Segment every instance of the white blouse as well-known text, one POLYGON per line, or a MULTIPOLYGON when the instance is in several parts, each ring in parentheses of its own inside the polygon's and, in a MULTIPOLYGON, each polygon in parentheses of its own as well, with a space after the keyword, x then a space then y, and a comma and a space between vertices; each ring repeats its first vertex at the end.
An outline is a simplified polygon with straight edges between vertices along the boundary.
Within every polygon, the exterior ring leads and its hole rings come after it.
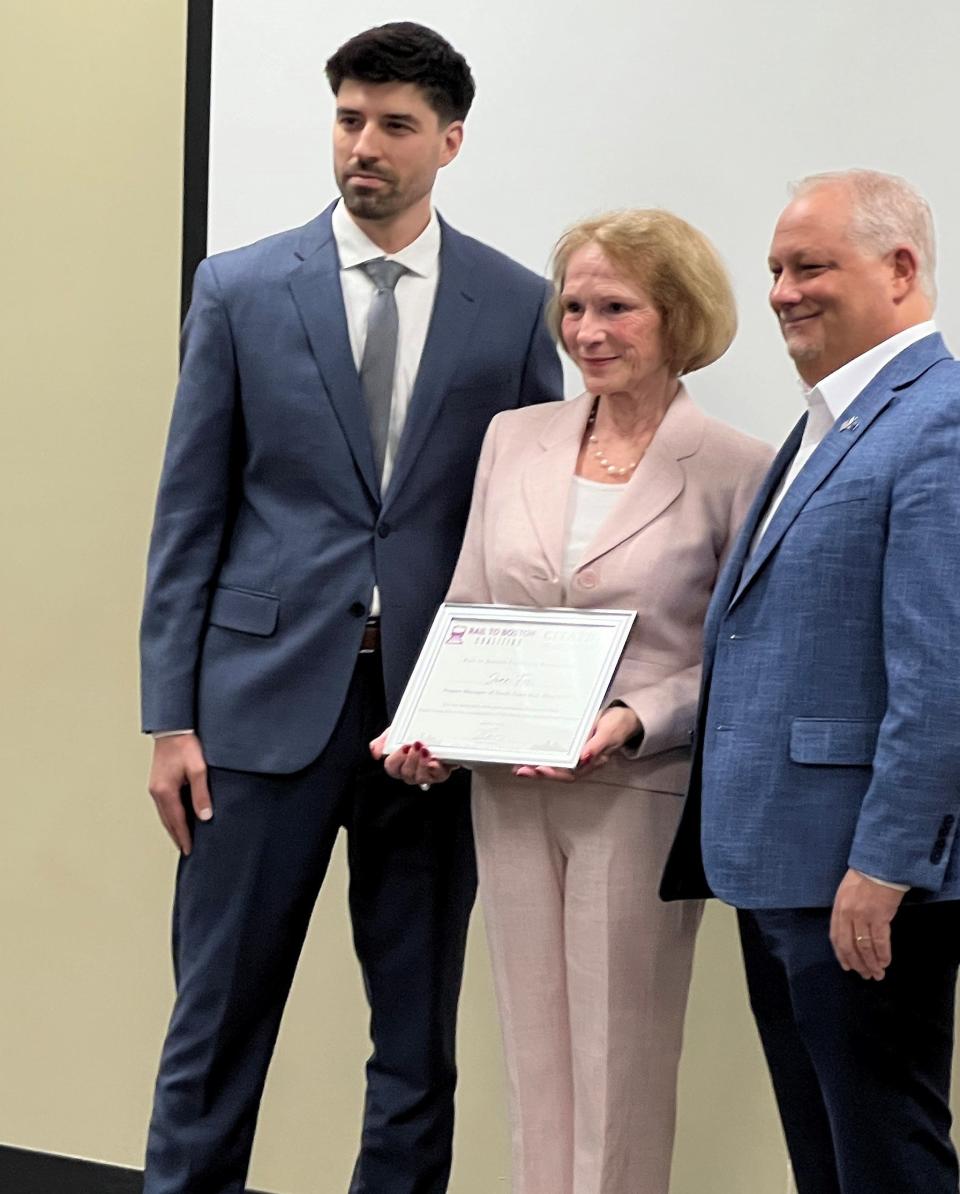
POLYGON ((561 577, 564 591, 564 598, 574 571, 582 561, 588 547, 622 495, 623 485, 593 481, 574 474, 570 491, 561 577))

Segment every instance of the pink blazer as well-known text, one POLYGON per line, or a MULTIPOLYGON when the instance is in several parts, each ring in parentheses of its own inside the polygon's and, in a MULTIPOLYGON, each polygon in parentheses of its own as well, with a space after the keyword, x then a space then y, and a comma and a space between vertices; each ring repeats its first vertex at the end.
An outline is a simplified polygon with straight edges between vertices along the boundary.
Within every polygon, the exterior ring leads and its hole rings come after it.
POLYGON ((720 567, 774 453, 771 447, 703 414, 681 387, 632 478, 622 488, 622 496, 576 568, 565 596, 560 578, 570 490, 580 444, 593 399, 590 393, 568 402, 526 407, 497 414, 486 432, 464 541, 447 600, 539 606, 634 608, 639 614, 606 701, 621 700, 636 712, 646 731, 639 751, 613 758, 594 778, 622 786, 681 794, 686 790, 699 687, 703 620, 720 567))

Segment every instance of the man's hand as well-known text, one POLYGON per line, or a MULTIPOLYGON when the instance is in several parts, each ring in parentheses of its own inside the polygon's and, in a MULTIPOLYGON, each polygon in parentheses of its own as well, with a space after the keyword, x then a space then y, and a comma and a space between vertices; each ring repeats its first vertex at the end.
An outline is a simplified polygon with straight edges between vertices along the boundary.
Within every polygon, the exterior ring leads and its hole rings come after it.
POLYGON ((836 957, 845 971, 854 970, 864 978, 882 979, 892 959, 890 926, 905 893, 876 883, 851 867, 847 872, 836 893, 831 920, 830 937, 836 957))
POLYGON ((588 740, 584 745, 576 770, 546 766, 525 765, 514 769, 514 774, 523 778, 543 778, 569 783, 585 777, 608 762, 612 754, 638 733, 641 728, 640 722, 636 714, 626 706, 612 706, 603 712, 598 719, 588 740))
POLYGON ((171 838, 185 856, 190 854, 192 844, 185 811, 181 798, 181 788, 189 784, 193 809, 199 821, 209 821, 213 815, 212 804, 208 788, 206 765, 199 738, 193 733, 156 738, 148 786, 161 820, 171 838))

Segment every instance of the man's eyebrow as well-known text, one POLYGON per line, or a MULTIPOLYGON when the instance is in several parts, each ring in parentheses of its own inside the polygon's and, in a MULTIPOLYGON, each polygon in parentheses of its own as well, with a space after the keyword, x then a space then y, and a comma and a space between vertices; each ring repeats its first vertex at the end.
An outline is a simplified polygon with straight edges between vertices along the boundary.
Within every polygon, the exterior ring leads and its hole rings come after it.
MULTIPOLYGON (((377 119, 384 120, 395 120, 408 122, 419 127, 421 122, 415 114, 408 112, 388 112, 380 115, 377 119)), ((343 106, 338 106, 336 110, 338 116, 358 116, 363 117, 365 114, 359 109, 343 106)))

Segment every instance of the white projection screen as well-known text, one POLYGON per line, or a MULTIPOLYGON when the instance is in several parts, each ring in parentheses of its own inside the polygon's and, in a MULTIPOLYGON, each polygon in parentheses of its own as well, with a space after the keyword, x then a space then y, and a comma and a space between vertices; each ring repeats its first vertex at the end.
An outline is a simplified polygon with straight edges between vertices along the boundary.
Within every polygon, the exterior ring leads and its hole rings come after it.
MULTIPOLYGON (((436 28, 467 56, 478 85, 461 155, 438 179, 435 204, 452 224, 544 273, 557 235, 577 218, 611 208, 660 206, 682 215, 711 236, 732 271, 740 309, 740 332, 726 357, 688 382, 691 393, 709 412, 771 442, 780 442, 804 405, 766 300, 768 239, 790 181, 812 172, 858 165, 903 174, 931 200, 939 232, 939 327, 960 353, 960 181, 956 132, 960 107, 960 4, 946 0, 809 0, 801 6, 758 0, 674 0, 670 3, 478 0, 338 5, 307 0, 216 0, 213 8, 207 251, 220 251, 309 220, 336 195, 329 150, 333 104, 322 66, 336 46, 364 28, 391 20, 415 20, 436 28)), ((701 935, 683 1067, 674 1194, 781 1194, 789 1188, 783 1144, 744 997, 731 919, 712 909, 701 935)), ((351 1072, 341 1145, 311 1132, 341 1088, 318 1077, 311 1107, 298 1111, 297 1067, 307 1025, 325 1013, 317 1004, 295 1013, 270 1083, 254 1177, 319 1189, 309 1176, 322 1155, 332 1191, 345 1188, 356 1140, 364 1019, 358 983, 356 1021, 313 1027, 309 1047, 345 1052, 340 1040, 356 1030, 356 1049, 341 1072, 351 1072), (285 1141, 288 1130, 304 1151, 302 1167, 285 1141)), ((462 1084, 454 1190, 466 1194, 508 1189, 497 1036, 481 939, 474 932, 461 1029, 462 1084), (484 1164, 499 1175, 495 1183, 479 1177, 484 1164)), ((325 948, 338 920, 347 923, 339 877, 318 911, 325 948)), ((325 1008, 329 1000, 316 953, 302 982, 325 1008)), ((340 970, 351 973, 347 933, 339 931, 340 970)), ((567 396, 579 390, 574 369, 567 367, 567 396)), ((312 1081, 313 1062, 303 1061, 301 1080, 312 1081)))
MULTIPOLYGON (((790 181, 810 172, 856 165, 904 174, 924 192, 934 208, 940 240, 940 326, 955 351, 960 351, 960 182, 956 133, 960 108, 960 6, 944 0, 921 0, 909 7, 891 0, 810 0, 799 8, 754 0, 679 0, 663 3, 502 0, 392 4, 365 1, 341 7, 310 0, 219 0, 214 4, 208 250, 218 251, 306 221, 336 195, 330 160, 331 98, 322 65, 335 47, 362 28, 389 20, 414 19, 439 30, 468 58, 478 85, 461 156, 437 179, 436 205, 453 225, 501 249, 537 271, 545 271, 553 243, 564 227, 587 214, 623 206, 665 206, 694 223, 714 240, 734 275, 742 324, 736 342, 721 362, 689 381, 690 391, 710 412, 770 441, 780 440, 802 407, 766 298, 768 238, 790 181)), ((567 393, 579 389, 571 369, 567 393)))

